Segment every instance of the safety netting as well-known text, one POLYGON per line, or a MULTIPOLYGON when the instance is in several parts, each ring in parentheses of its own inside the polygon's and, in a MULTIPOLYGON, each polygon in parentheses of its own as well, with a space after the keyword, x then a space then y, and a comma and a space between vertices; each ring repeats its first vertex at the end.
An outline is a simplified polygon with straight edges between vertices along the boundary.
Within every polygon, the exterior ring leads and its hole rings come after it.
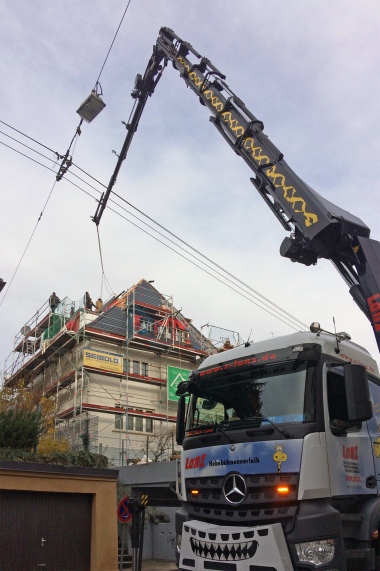
POLYGON ((207 334, 208 339, 215 347, 220 348, 227 345, 228 346, 235 347, 244 343, 244 342, 239 333, 235 331, 229 330, 208 324, 207 329, 208 329, 207 334))
POLYGON ((50 325, 43 334, 43 340, 52 339, 65 326, 69 329, 76 329, 75 325, 84 309, 84 295, 80 300, 76 301, 70 299, 66 297, 60 302, 54 310, 50 318, 50 325))

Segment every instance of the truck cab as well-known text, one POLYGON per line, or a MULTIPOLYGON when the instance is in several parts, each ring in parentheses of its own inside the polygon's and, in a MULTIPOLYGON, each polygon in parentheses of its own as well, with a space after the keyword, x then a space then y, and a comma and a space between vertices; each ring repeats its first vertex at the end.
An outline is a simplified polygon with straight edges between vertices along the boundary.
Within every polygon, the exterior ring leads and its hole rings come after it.
POLYGON ((380 381, 377 364, 365 349, 341 337, 319 332, 303 332, 244 345, 208 357, 178 389, 177 441, 183 446, 177 477, 177 494, 182 503, 176 517, 178 563, 180 570, 263 571, 374 569, 379 552, 378 532, 380 516, 380 381))

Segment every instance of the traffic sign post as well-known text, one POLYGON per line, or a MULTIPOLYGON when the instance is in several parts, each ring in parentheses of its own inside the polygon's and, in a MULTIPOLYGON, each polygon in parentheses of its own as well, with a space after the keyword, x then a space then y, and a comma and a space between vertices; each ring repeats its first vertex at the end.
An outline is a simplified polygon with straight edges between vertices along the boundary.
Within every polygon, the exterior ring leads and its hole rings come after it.
POLYGON ((117 510, 117 516, 118 518, 121 523, 128 523, 132 518, 132 513, 128 508, 128 506, 129 496, 127 495, 119 502, 117 510))
MULTIPOLYGON (((132 511, 128 508, 129 496, 130 495, 126 495, 118 504, 117 513, 118 520, 122 523, 128 523, 132 518, 132 511)), ((123 567, 124 555, 125 529, 123 527, 122 534, 122 545, 121 549, 120 560, 119 571, 122 571, 123 567)))

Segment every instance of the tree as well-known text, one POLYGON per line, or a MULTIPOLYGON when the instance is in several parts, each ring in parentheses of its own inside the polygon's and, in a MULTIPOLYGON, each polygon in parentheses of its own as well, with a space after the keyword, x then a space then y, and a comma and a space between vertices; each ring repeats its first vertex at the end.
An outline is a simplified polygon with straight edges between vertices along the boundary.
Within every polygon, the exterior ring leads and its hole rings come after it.
POLYGON ((52 401, 46 397, 37 395, 31 392, 28 388, 24 386, 24 382, 20 381, 17 385, 4 387, 0 391, 0 447, 4 447, 24 449, 31 449, 37 445, 39 437, 43 434, 54 436, 54 405, 52 401))
POLYGON ((38 444, 38 439, 41 428, 41 421, 34 411, 16 410, 8 409, 10 410, 0 412, 0 447, 9 448, 16 448, 22 450, 29 450, 38 444))
POLYGON ((153 461, 156 462, 160 461, 165 454, 172 451, 173 437, 173 429, 162 431, 155 435, 151 436, 147 436, 147 441, 146 450, 154 457, 153 461))

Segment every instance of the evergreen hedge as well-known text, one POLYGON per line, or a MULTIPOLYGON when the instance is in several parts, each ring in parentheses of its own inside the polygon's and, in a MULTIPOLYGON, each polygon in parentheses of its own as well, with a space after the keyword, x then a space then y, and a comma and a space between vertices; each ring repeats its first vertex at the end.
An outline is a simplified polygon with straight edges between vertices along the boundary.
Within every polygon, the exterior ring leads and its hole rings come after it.
POLYGON ((29 411, 21 410, 17 411, 11 409, 9 410, 0 412, 0 447, 8 448, 17 448, 21 450, 29 450, 38 444, 38 439, 41 429, 41 421, 34 411, 29 411))
POLYGON ((0 460, 42 463, 45 464, 52 464, 66 466, 75 466, 99 468, 108 468, 108 459, 106 456, 92 453, 84 450, 77 452, 59 452, 44 454, 17 449, 7 448, 0 448, 0 460))

